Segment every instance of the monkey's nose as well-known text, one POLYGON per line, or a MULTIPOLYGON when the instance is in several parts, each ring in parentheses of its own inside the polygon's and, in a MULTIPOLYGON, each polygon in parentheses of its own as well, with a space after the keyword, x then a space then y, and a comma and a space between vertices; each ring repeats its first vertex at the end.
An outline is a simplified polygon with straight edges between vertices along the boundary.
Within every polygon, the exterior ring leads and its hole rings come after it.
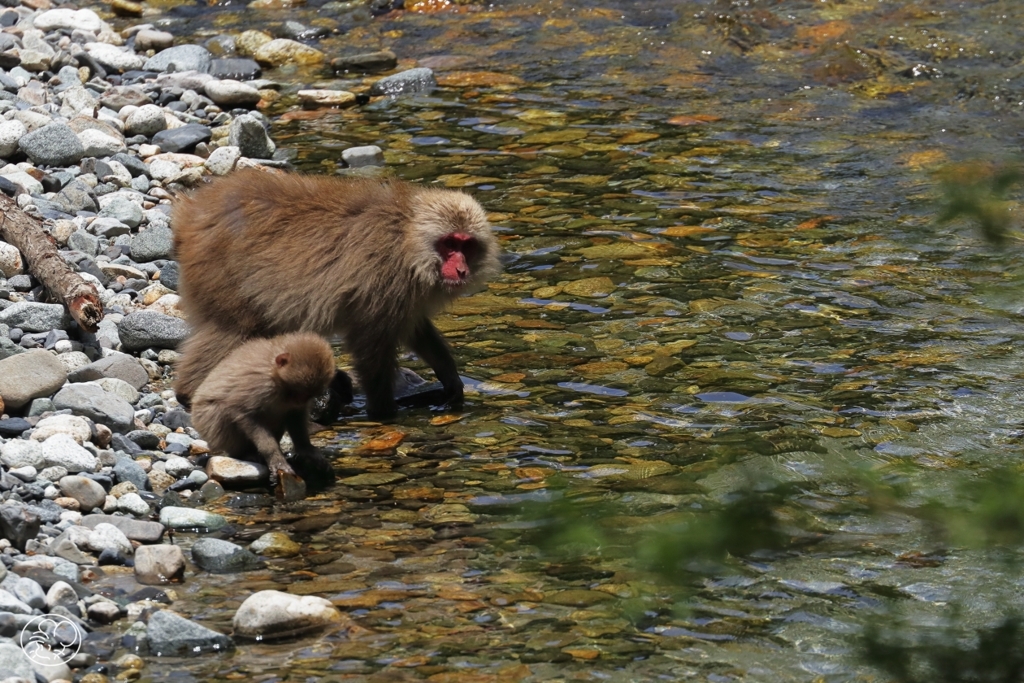
POLYGON ((467 270, 463 269, 457 269, 457 274, 460 279, 464 279, 466 278, 468 274, 467 270))

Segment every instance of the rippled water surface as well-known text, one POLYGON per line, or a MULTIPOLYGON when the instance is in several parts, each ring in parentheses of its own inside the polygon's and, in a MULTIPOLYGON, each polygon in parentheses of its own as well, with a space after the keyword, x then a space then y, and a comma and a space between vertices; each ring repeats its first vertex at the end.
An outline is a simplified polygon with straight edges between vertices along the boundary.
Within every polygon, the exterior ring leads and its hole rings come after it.
POLYGON ((302 111, 292 104, 294 90, 312 85, 365 90, 373 78, 335 79, 327 72, 284 70, 264 74, 283 83, 281 99, 269 107, 274 137, 304 172, 334 173, 344 147, 381 145, 392 173, 419 182, 466 189, 487 207, 509 257, 505 274, 485 293, 463 301, 439 320, 470 382, 467 410, 458 415, 408 411, 390 426, 361 423, 358 413, 319 436, 335 451, 341 484, 298 506, 216 507, 233 518, 236 542, 279 526, 302 544, 302 553, 240 578, 197 574, 178 589, 174 608, 211 627, 227 631, 236 606, 255 589, 272 588, 332 598, 358 625, 352 630, 273 644, 241 643, 234 653, 149 662, 144 680, 313 680, 430 681, 878 680, 849 653, 863 616, 893 597, 924 621, 942 615, 952 594, 984 614, 1012 580, 976 554, 952 550, 937 562, 907 561, 934 549, 918 523, 899 515, 869 516, 844 474, 850 467, 900 473, 927 495, 943 496, 959 478, 1019 459, 1021 300, 1017 254, 992 252, 967 225, 936 225, 936 171, 944 165, 1019 153, 1024 78, 1019 37, 1024 14, 1018 2, 871 2, 508 1, 428 13, 396 12, 373 19, 354 2, 268 11, 160 3, 154 19, 184 38, 272 27, 288 19, 337 31, 316 44, 331 56, 391 47, 406 66, 431 65, 442 87, 430 94, 343 110, 302 111), (643 532, 718 503, 751 483, 770 479, 794 484, 783 508, 807 540, 796 550, 738 562, 735 574, 705 581, 679 612, 665 590, 624 559, 558 564, 521 538, 533 522, 515 506, 567 496, 622 503, 606 526, 643 532))

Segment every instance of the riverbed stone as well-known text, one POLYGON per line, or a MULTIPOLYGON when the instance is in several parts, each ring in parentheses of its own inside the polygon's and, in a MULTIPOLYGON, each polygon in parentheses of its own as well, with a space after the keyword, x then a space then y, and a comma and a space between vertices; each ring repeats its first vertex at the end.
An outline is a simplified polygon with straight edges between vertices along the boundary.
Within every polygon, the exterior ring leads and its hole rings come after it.
POLYGON ((212 136, 212 129, 208 126, 197 123, 190 123, 180 127, 162 131, 153 136, 152 140, 153 144, 159 146, 162 151, 171 153, 188 152, 201 142, 208 142, 212 136))
POLYGON ((275 67, 288 64, 301 65, 314 65, 322 63, 325 59, 325 54, 319 50, 294 40, 279 38, 260 45, 255 51, 253 56, 258 63, 275 67))
POLYGON ((41 443, 41 447, 45 467, 57 466, 64 467, 69 473, 90 472, 95 472, 99 463, 95 456, 76 442, 73 438, 65 434, 54 434, 41 443))
POLYGON ((301 545, 292 540, 285 532, 268 532, 258 538, 250 544, 250 550, 257 554, 276 558, 296 556, 301 550, 301 545))
POLYGON ((258 62, 252 59, 244 58, 224 58, 220 59, 212 59, 209 70, 210 75, 219 79, 232 79, 242 81, 252 80, 259 77, 261 73, 261 68, 258 62))
POLYGON ((322 89, 299 90, 297 96, 302 104, 317 107, 346 107, 354 105, 356 101, 356 97, 354 93, 342 90, 322 89))
POLYGON ((206 73, 209 68, 212 58, 212 54, 202 46, 191 44, 186 44, 168 48, 159 52, 144 63, 144 70, 161 72, 172 71, 178 72, 195 71, 206 73))
POLYGON ((147 104, 131 112, 125 121, 125 131, 128 136, 143 135, 149 137, 165 129, 167 124, 163 109, 157 105, 147 104))
POLYGON ((150 616, 147 626, 147 637, 150 653, 157 656, 189 653, 190 657, 201 651, 223 651, 234 649, 233 641, 227 636, 212 630, 168 610, 159 610, 150 616))
POLYGON ((125 316, 118 325, 118 332, 123 348, 130 351, 136 351, 148 348, 176 348, 187 338, 189 331, 188 325, 181 319, 153 311, 137 311, 125 316))
POLYGON ((366 73, 393 69, 397 64, 397 58, 394 52, 387 50, 380 51, 336 58, 331 61, 331 68, 336 72, 343 73, 347 72, 366 73))
POLYGON ((64 367, 53 353, 40 349, 35 349, 0 360, 0 395, 8 409, 18 409, 26 405, 35 398, 50 396, 62 386, 67 378, 64 367))
POLYGON ((30 467, 38 469, 44 467, 44 456, 40 445, 37 441, 20 439, 13 439, 0 446, 0 463, 11 469, 15 468, 30 467))
POLYGON ((135 551, 135 577, 138 582, 145 585, 161 585, 171 583, 177 583, 183 580, 185 568, 185 557, 181 548, 176 545, 163 544, 142 546, 135 551))
POLYGON ((20 139, 26 135, 28 131, 23 123, 14 119, 0 122, 0 157, 8 158, 18 151, 20 139))
POLYGON ((243 487, 261 482, 266 481, 270 472, 264 464, 240 460, 225 456, 211 456, 207 462, 206 473, 210 478, 221 483, 227 488, 238 487, 243 487))
POLYGON ((264 590, 253 594, 247 598, 238 609, 232 621, 236 634, 253 638, 264 638, 286 637, 301 633, 305 633, 346 622, 346 618, 329 600, 316 596, 299 596, 274 590, 264 590))
POLYGON ((85 9, 78 10, 63 8, 58 8, 45 11, 37 15, 32 21, 34 27, 44 32, 48 32, 60 29, 66 29, 72 31, 76 29, 93 33, 98 33, 104 28, 104 22, 93 10, 85 9))
POLYGON ((123 48, 106 43, 98 42, 90 42, 85 44, 85 50, 89 56, 107 70, 117 73, 141 69, 145 63, 145 57, 123 48))
POLYGON ((22 647, 13 642, 0 642, 0 669, 3 673, 5 680, 9 679, 19 681, 36 681, 35 673, 32 662, 22 647))
POLYGON ((231 122, 228 139, 229 144, 239 148, 243 156, 251 158, 262 159, 271 158, 276 150, 275 144, 270 138, 260 121, 251 115, 246 114, 237 117, 231 122))
POLYGON ((115 378, 124 381, 137 390, 146 385, 149 380, 148 374, 136 358, 127 354, 114 352, 67 375, 70 382, 83 382, 99 380, 105 378, 115 378))
MULTIPOLYGON (((131 228, 135 228, 139 226, 144 216, 142 208, 135 202, 123 196, 118 196, 113 198, 102 207, 98 214, 99 218, 110 218, 131 228)), ((112 236, 109 232, 105 235, 108 237, 112 236)))
POLYGON ((111 87, 100 96, 100 104, 116 112, 118 112, 126 106, 133 106, 140 107, 146 104, 152 104, 151 98, 140 88, 136 86, 132 86, 121 85, 111 87))
POLYGON ((72 437, 78 444, 83 444, 92 438, 92 431, 89 421, 83 417, 76 415, 59 414, 46 417, 38 422, 31 435, 32 441, 41 442, 55 434, 65 434, 72 437))
POLYGON ((116 396, 132 406, 140 400, 140 392, 128 383, 123 380, 116 378, 103 378, 95 381, 103 390, 116 396))
POLYGON ((74 130, 65 123, 55 122, 27 134, 19 140, 19 148, 36 164, 51 166, 67 166, 78 162, 84 155, 84 149, 74 130))
POLYGON ((174 39, 174 35, 168 32, 151 29, 141 29, 135 36, 135 49, 144 52, 152 49, 158 52, 169 48, 173 45, 174 39))
POLYGON ((102 508, 106 498, 106 492, 101 484, 86 477, 75 475, 69 475, 62 478, 58 483, 62 493, 78 501, 83 512, 89 511, 95 508, 102 508))
POLYGON ((417 67, 380 79, 371 86, 370 94, 376 96, 393 96, 422 93, 428 93, 436 87, 437 83, 432 70, 425 67, 417 67))
POLYGON ((127 538, 145 544, 152 544, 160 542, 166 528, 162 523, 134 519, 129 517, 100 514, 93 514, 82 517, 82 525, 91 529, 101 524, 112 524, 121 530, 127 538))
POLYGON ((368 145, 349 148, 342 151, 342 158, 346 165, 351 168, 355 168, 369 166, 383 166, 385 162, 382 149, 375 145, 368 145))
MULTIPOLYGON (((234 170, 235 166, 242 155, 240 149, 236 146, 228 146, 219 147, 212 152, 205 163, 205 167, 214 175, 222 176, 227 174, 234 170)), ((161 273, 161 280, 164 274, 161 273)))
POLYGON ((160 509, 160 523, 169 528, 178 529, 204 528, 213 531, 222 528, 227 522, 223 516, 218 514, 191 508, 170 506, 160 509))
POLYGON ((0 538, 7 538, 14 547, 24 551, 26 542, 36 538, 40 529, 41 519, 35 511, 22 503, 14 501, 6 501, 0 508, 0 538))
POLYGON ((149 504, 136 492, 130 492, 124 494, 117 499, 117 510, 141 517, 149 515, 151 511, 149 504))
POLYGON ((29 301, 20 301, 5 309, 0 312, 0 323, 32 333, 39 332, 47 332, 52 329, 62 329, 67 325, 68 319, 64 306, 60 304, 51 304, 29 301))
POLYGON ((132 259, 140 263, 148 262, 158 259, 167 259, 173 252, 173 234, 171 228, 165 224, 156 224, 142 230, 132 238, 130 249, 132 259))
POLYGON ((59 580, 52 584, 45 594, 45 603, 48 609, 52 609, 58 605, 68 607, 77 604, 78 596, 74 589, 71 585, 64 581, 59 580))
POLYGON ((134 409, 130 403, 107 391, 98 385, 90 383, 72 383, 61 389, 54 397, 54 406, 59 410, 69 409, 74 414, 83 416, 108 426, 116 432, 126 432, 134 427, 134 409))
POLYGON ((79 139, 83 147, 83 156, 90 157, 105 157, 126 150, 126 146, 123 141, 93 129, 87 129, 78 134, 79 139))
POLYGON ((193 561, 197 567, 213 573, 234 573, 253 570, 259 568, 263 563, 255 554, 233 543, 224 540, 213 538, 200 538, 194 542, 191 551, 193 561))
POLYGON ((126 556, 133 554, 133 548, 127 536, 117 527, 109 523, 100 523, 93 528, 89 535, 87 543, 88 547, 97 553, 106 550, 111 550, 126 556))
POLYGON ((215 103, 221 106, 249 106, 254 105, 262 98, 257 89, 250 85, 230 79, 212 80, 206 83, 204 89, 207 96, 215 103))

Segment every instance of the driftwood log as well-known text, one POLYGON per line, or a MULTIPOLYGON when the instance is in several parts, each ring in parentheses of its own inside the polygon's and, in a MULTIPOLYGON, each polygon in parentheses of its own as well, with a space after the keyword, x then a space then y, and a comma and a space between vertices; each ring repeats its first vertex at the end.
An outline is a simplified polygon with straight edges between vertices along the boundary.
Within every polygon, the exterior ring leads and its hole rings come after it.
POLYGON ((103 309, 98 292, 94 285, 84 280, 61 256, 53 240, 43 229, 40 221, 20 209, 12 198, 0 192, 0 238, 19 249, 26 260, 29 271, 48 291, 54 299, 64 304, 79 327, 88 332, 95 332, 103 316, 103 309))

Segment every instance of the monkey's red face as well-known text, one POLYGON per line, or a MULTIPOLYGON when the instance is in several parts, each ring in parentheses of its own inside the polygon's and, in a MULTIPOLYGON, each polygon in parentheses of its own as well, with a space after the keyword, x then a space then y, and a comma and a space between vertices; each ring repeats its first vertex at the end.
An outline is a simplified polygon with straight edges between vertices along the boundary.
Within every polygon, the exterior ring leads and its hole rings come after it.
POLYGON ((476 238, 466 233, 458 232, 445 235, 436 244, 436 249, 442 260, 440 272, 443 283, 446 287, 456 288, 466 284, 470 276, 470 263, 474 261, 479 249, 479 244, 476 238))

